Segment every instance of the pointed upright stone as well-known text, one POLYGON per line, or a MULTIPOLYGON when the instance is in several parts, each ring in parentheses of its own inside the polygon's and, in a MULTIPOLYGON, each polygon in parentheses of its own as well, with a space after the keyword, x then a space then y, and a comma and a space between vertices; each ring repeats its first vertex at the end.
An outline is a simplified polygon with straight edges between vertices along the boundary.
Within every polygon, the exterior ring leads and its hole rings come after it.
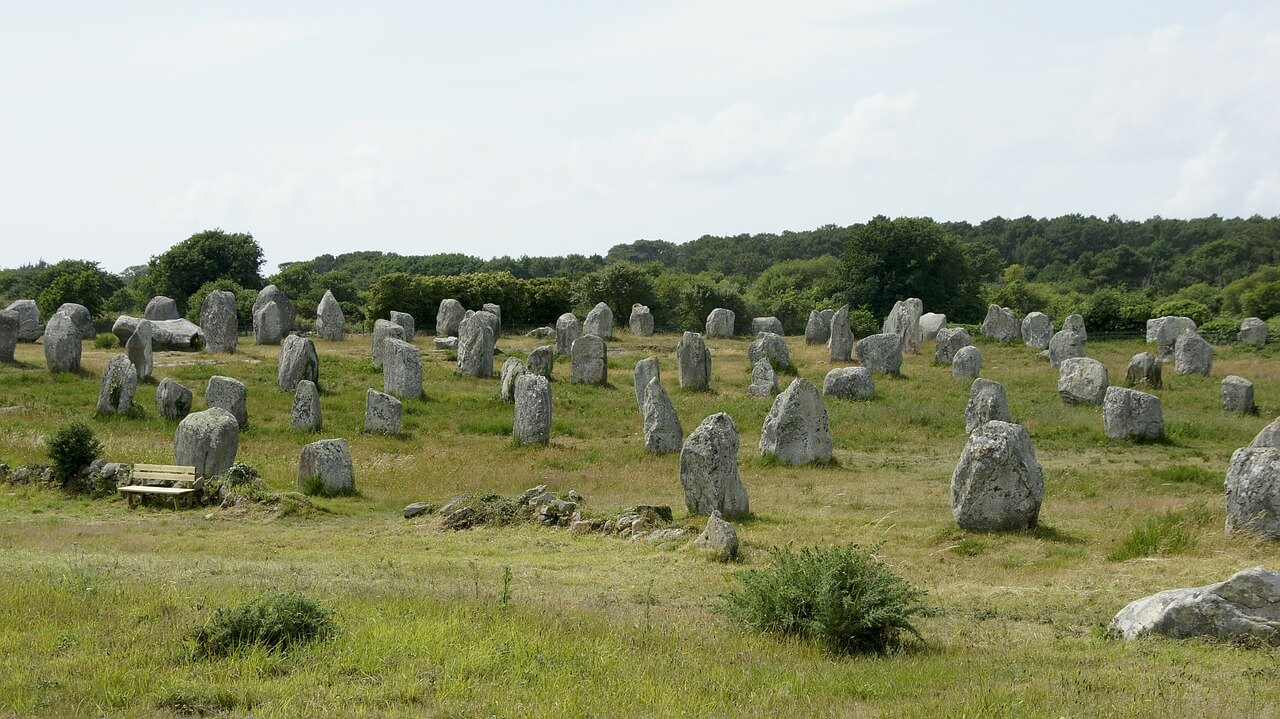
POLYGON ((1000 383, 987 379, 977 378, 971 386, 969 400, 965 411, 966 433, 971 434, 977 429, 991 421, 1013 422, 1008 405, 1005 389, 1000 383))
POLYGON ((805 340, 807 345, 822 344, 827 343, 830 337, 830 324, 820 310, 813 310, 810 313, 805 330, 805 340))
POLYGON ((629 319, 629 326, 631 333, 637 336, 653 336, 655 329, 655 323, 654 318, 649 307, 638 303, 633 305, 629 319))
POLYGON ((769 397, 777 396, 779 389, 776 372, 772 364, 766 359, 760 359, 753 366, 752 371, 751 382, 748 388, 748 394, 752 396, 769 397))
POLYGON ((643 409, 644 393, 649 381, 660 377, 660 369, 658 359, 653 356, 637 361, 634 372, 634 389, 638 409, 643 409))
POLYGON ((595 305, 588 313, 584 322, 582 332, 586 334, 593 334, 604 339, 612 339, 613 314, 611 309, 606 303, 600 302, 595 305))
POLYGON ((573 344, 582 334, 580 324, 576 316, 571 313, 565 313, 558 317, 555 328, 555 335, 556 341, 555 346, 557 355, 570 355, 573 344))
MULTIPOLYGON (((850 362, 854 344, 854 336, 848 320, 849 308, 847 304, 840 307, 835 313, 830 324, 828 346, 830 362, 850 362)), ((899 351, 901 346, 899 340, 899 351)))
POLYGON ((923 313, 923 302, 918 298, 910 298, 896 302, 882 326, 881 333, 894 334, 899 337, 904 352, 918 353, 921 336, 920 320, 923 313))
POLYGON ((273 301, 277 306, 281 337, 293 331, 295 326, 295 311, 291 302, 287 295, 274 284, 265 287, 260 291, 252 308, 252 313, 256 318, 257 312, 273 301))
POLYGON ((317 336, 323 339, 331 341, 342 341, 344 337, 344 330, 345 318, 340 305, 330 290, 326 290, 316 309, 315 331, 317 336))
POLYGON ((138 379, 145 379, 151 376, 153 372, 153 326, 151 321, 143 319, 138 325, 134 332, 125 343, 125 349, 128 359, 134 364, 138 379))
POLYGON ((816 387, 802 377, 792 381, 788 388, 776 397, 771 409, 765 419, 759 444, 760 456, 773 456, 782 464, 795 465, 829 462, 832 457, 832 442, 827 411, 816 387))
POLYGON ((402 433, 403 417, 403 403, 394 396, 369 388, 366 393, 364 428, 365 433, 398 435, 402 433))
POLYGON ((165 377, 158 384, 156 394, 157 413, 165 419, 173 421, 182 419, 190 413, 193 407, 193 394, 191 390, 171 377, 165 377))
POLYGON ((707 417, 683 443, 680 460, 680 481, 685 493, 686 507, 690 513, 705 515, 718 510, 723 516, 731 518, 749 515, 750 509, 747 493, 741 482, 737 458, 739 439, 736 426, 731 416, 722 412, 707 417))
POLYGON ((81 368, 82 344, 80 333, 70 316, 62 313, 55 313, 49 320, 44 329, 44 344, 43 349, 47 368, 51 372, 63 372, 72 373, 79 372, 81 368))
POLYGON ((319 378, 319 362, 318 355, 312 340, 295 335, 285 337, 279 353, 278 368, 278 384, 281 390, 293 391, 301 380, 306 380, 318 384, 319 378))
POLYGON ((669 396, 655 375, 645 386, 641 404, 641 411, 646 451, 656 454, 666 454, 680 450, 684 435, 681 423, 669 396))
POLYGON ((460 325, 465 316, 465 309, 457 299, 448 298, 441 301, 436 318, 436 337, 443 337, 456 336, 460 325))
POLYGON ((319 432, 322 428, 323 424, 318 386, 312 381, 304 379, 298 381, 294 393, 294 399, 291 412, 291 425, 294 430, 306 432, 319 432))

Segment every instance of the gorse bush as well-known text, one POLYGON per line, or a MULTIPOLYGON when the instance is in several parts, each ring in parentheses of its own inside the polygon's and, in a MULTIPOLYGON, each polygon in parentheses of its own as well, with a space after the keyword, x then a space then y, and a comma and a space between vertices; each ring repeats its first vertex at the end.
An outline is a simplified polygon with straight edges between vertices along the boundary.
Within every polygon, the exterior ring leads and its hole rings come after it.
POLYGON ((119 340, 117 336, 111 333, 98 333, 94 339, 94 346, 99 349, 110 349, 119 346, 119 340))
POLYGON ((211 618, 194 633, 194 653, 197 658, 221 657, 251 646, 261 646, 273 652, 285 652, 298 645, 330 637, 336 629, 332 611, 297 592, 271 593, 236 606, 217 610, 211 618))
POLYGON ((911 619, 924 611, 923 599, 927 593, 908 583, 875 557, 874 550, 850 545, 822 548, 804 548, 794 552, 790 547, 772 550, 772 564, 767 568, 742 572, 737 577, 742 586, 722 597, 724 612, 740 624, 755 630, 786 636, 797 636, 821 643, 829 650, 838 653, 882 653, 901 645, 908 636, 921 638, 911 619))
POLYGON ((102 450, 102 446, 95 436, 91 427, 82 421, 77 420, 63 426, 46 440, 46 451, 51 461, 53 476, 65 486, 70 486, 79 475, 80 471, 95 460, 102 450))

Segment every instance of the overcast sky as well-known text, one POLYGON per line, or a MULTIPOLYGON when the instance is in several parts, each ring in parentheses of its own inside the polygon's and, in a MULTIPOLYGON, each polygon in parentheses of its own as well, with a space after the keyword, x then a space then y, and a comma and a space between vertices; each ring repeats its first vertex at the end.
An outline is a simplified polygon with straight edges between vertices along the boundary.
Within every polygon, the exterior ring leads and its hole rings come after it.
POLYGON ((441 3, 117 2, 23 3, 6 7, 0 40, 0 265, 89 257, 118 272, 205 228, 251 232, 266 249, 268 264, 366 248, 411 253, 529 254, 604 253, 610 245, 644 238, 684 242, 705 234, 779 231, 862 221, 877 214, 977 220, 996 215, 1118 214, 1124 217, 1280 214, 1280 4, 1273 2, 930 2, 923 0, 856 0, 441 3))

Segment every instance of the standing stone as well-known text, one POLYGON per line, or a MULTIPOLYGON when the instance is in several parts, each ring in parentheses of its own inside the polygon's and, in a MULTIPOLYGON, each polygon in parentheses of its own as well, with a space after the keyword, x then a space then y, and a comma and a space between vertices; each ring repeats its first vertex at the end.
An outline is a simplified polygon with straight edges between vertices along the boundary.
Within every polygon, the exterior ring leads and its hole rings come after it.
POLYGON ((279 353, 278 382, 280 389, 287 391, 293 391, 301 380, 307 380, 318 384, 319 376, 319 364, 318 355, 312 340, 295 335, 285 337, 279 353))
POLYGON ((231 467, 235 462, 238 449, 238 438, 240 426, 235 416, 224 408, 215 406, 201 412, 191 413, 181 420, 175 433, 174 446, 174 464, 181 466, 194 466, 196 477, 209 479, 219 476, 231 467))
POLYGON ((1162 387, 1162 363, 1152 354, 1148 352, 1142 352, 1133 356, 1128 363, 1126 374, 1126 383, 1129 388, 1142 386, 1153 389, 1158 389, 1162 387))
POLYGON ((546 345, 535 348, 529 355, 527 361, 527 370, 532 373, 545 377, 550 380, 553 374, 555 355, 555 349, 554 345, 546 345))
POLYGON ((1238 572, 1224 582, 1201 587, 1166 590, 1130 603, 1116 615, 1109 626, 1110 632, 1127 640, 1154 635, 1177 639, 1200 638, 1280 646, 1280 575, 1259 566, 1238 572))
POLYGON ((125 350, 128 357, 135 367, 138 379, 145 379, 151 376, 153 371, 153 325, 151 321, 143 319, 133 333, 125 343, 125 350))
POLYGON ((291 425, 294 430, 309 432, 316 432, 321 430, 323 424, 318 387, 312 380, 303 379, 298 381, 296 385, 291 413, 291 425))
POLYGON ((501 335, 501 323, 502 311, 500 305, 493 303, 484 303, 481 310, 494 316, 496 320, 494 327, 494 332, 495 338, 501 335))
POLYGON ((247 388, 242 382, 230 377, 214 375, 209 379, 205 392, 205 399, 207 407, 224 409, 234 417, 239 427, 244 428, 248 423, 247 400, 247 388))
POLYGON ((724 338, 734 337, 735 333, 736 316, 733 311, 723 308, 716 308, 711 311, 706 320, 705 327, 705 336, 709 338, 719 337, 724 338))
POLYGON ((552 400, 550 384, 545 377, 527 372, 516 380, 513 434, 514 439, 523 444, 545 445, 549 443, 552 425, 552 400))
POLYGON ((1179 336, 1175 344, 1174 356, 1175 370, 1178 374, 1190 374, 1208 376, 1212 368, 1214 351, 1211 344, 1193 331, 1188 331, 1179 336))
POLYGON ((592 334, 584 334, 575 341, 571 349, 571 383, 602 385, 607 384, 607 347, 605 341, 600 336, 592 334))
POLYGON ((365 433, 398 435, 402 432, 403 416, 403 405, 400 400, 393 396, 370 388, 366 393, 364 428, 365 433))
POLYGON ((1060 366, 1060 374, 1058 382, 1058 392, 1063 402, 1069 404, 1090 404, 1099 405, 1103 403, 1109 384, 1108 371, 1102 363, 1090 358, 1075 357, 1065 359, 1060 366))
POLYGON ((966 329, 959 327, 955 328, 943 327, 938 330, 934 338, 936 342, 935 355, 935 364, 944 365, 952 364, 957 353, 960 349, 972 345, 972 338, 966 329))
POLYGON ((282 312, 278 305, 274 302, 269 302, 253 312, 253 326, 255 342, 260 345, 278 345, 284 335, 282 312))
POLYGON ((607 303, 599 302, 589 311, 583 324, 582 334, 593 334, 604 339, 612 339, 613 314, 607 303))
POLYGON ((517 358, 513 357, 508 357, 502 366, 500 373, 500 401, 507 404, 514 404, 515 392, 515 384, 519 377, 528 372, 526 365, 517 358))
MULTIPOLYGON (((854 336, 849 324, 848 317, 849 308, 847 304, 840 307, 835 313, 831 321, 828 344, 830 362, 850 362, 854 344, 854 336)), ((901 346, 899 341, 899 350, 901 346)))
POLYGON ((1087 342, 1087 333, 1084 320, 1081 314, 1070 314, 1064 320, 1061 329, 1075 332, 1080 338, 1082 342, 1087 342))
POLYGON ((1164 437, 1164 426, 1161 402, 1159 397, 1128 388, 1110 387, 1106 391, 1103 406, 1104 431, 1108 438, 1120 440, 1157 440, 1164 437))
POLYGON ((200 324, 205 336, 205 350, 214 353, 234 353, 238 342, 238 323, 236 297, 234 293, 224 290, 216 290, 206 295, 201 308, 200 317, 200 324))
POLYGON ((1221 392, 1224 411, 1229 413, 1246 414, 1257 414, 1257 408, 1254 402, 1254 387, 1251 381, 1242 377, 1232 375, 1225 378, 1221 384, 1221 392))
POLYGON ((1054 334, 1048 344, 1048 357, 1051 367, 1059 367, 1065 359, 1073 357, 1084 357, 1085 355, 1082 338, 1073 331, 1064 329, 1054 334))
POLYGON ((1036 311, 1030 313, 1023 318, 1021 329, 1022 337, 1026 346, 1039 350, 1049 349, 1051 339, 1054 335, 1052 320, 1044 313, 1036 311))
POLYGON ((305 491, 311 482, 318 479, 326 492, 332 494, 347 494, 353 492, 355 488, 353 464, 348 443, 346 439, 327 439, 310 443, 303 447, 300 454, 298 469, 298 488, 305 491))
POLYGON ((1165 361, 1173 357, 1177 340, 1184 331, 1195 332, 1197 328, 1196 323, 1189 318, 1178 316, 1165 316, 1148 320, 1146 324, 1146 342, 1157 344, 1157 356, 1160 360, 1165 361))
POLYGON ((831 326, 836 310, 831 308, 827 308, 820 311, 823 320, 828 328, 831 326))
POLYGON ((340 305, 330 290, 326 290, 316 310, 315 334, 322 339, 333 341, 342 341, 344 337, 344 328, 345 318, 340 305))
POLYGON ((646 451, 655 454, 665 454, 677 451, 681 448, 684 435, 681 423, 669 396, 661 384, 659 378, 654 376, 644 388, 641 407, 646 451))
POLYGON ((740 480, 737 457, 739 442, 737 428, 731 416, 722 412, 706 417, 683 443, 680 460, 680 479, 685 495, 687 510, 693 514, 707 515, 718 509, 726 518, 746 516, 750 511, 747 493, 740 480))
POLYGON ((685 331, 677 346, 676 353, 679 381, 679 386, 684 389, 704 391, 709 389, 711 374, 711 355, 701 334, 685 331))
POLYGON ((865 367, 843 367, 835 368, 828 372, 824 379, 823 388, 823 395, 846 399, 864 400, 874 398, 876 394, 874 382, 871 372, 865 367))
POLYGON ((783 325, 780 319, 774 316, 753 318, 751 323, 752 333, 757 335, 762 332, 769 332, 781 336, 785 336, 783 325))
POLYGON ((857 343, 856 351, 859 362, 873 373, 899 375, 903 357, 900 341, 897 335, 883 333, 863 338, 857 343))
POLYGON ((0 362, 11 363, 15 361, 14 355, 19 334, 20 321, 16 312, 9 310, 2 310, 0 314, 0 362))
POLYGON ((459 327, 456 374, 490 379, 494 373, 493 366, 496 335, 494 329, 494 315, 486 312, 479 312, 463 320, 459 327))
POLYGON ((923 309, 922 300, 914 297, 896 302, 882 326, 881 333, 898 335, 904 352, 918 353, 921 338, 920 321, 923 309))
POLYGON ((379 319, 375 321, 372 337, 371 354, 373 366, 379 368, 383 367, 386 353, 386 341, 392 338, 408 342, 410 338, 406 335, 403 327, 388 320, 379 319))
POLYGON ((435 333, 437 337, 443 337, 456 336, 459 330, 459 326, 465 315, 465 309, 457 299, 448 298, 441 301, 439 307, 436 319, 436 326, 435 333))
POLYGON ((819 310, 812 310, 810 314, 805 330, 805 338, 806 344, 823 344, 827 343, 830 337, 830 322, 819 310))
POLYGON ((422 381, 423 377, 421 355, 417 347, 396 337, 389 337, 384 341, 383 370, 384 392, 394 395, 402 399, 419 399, 422 395, 422 381))
POLYGON ((765 419, 759 444, 760 456, 774 456, 783 464, 800 465, 818 462, 829 462, 832 457, 832 442, 827 411, 816 387, 806 379, 798 378, 793 380, 787 389, 777 396, 765 419))
POLYGON ((634 391, 638 409, 643 410, 644 394, 648 385, 651 380, 660 378, 659 360, 655 357, 648 357, 637 362, 634 371, 634 391))
POLYGON ((21 342, 33 342, 39 338, 46 328, 40 321, 39 311, 35 300, 21 299, 11 303, 6 309, 16 314, 19 325, 17 333, 17 340, 21 342))
POLYGON ((156 391, 157 413, 166 420, 180 420, 189 414, 193 406, 193 394, 191 390, 171 377, 165 377, 160 381, 156 391))
POLYGON ((704 530, 693 542, 694 547, 710 552, 721 561, 730 561, 737 557, 739 546, 739 540, 734 527, 722 518, 721 514, 718 510, 712 512, 704 530))
POLYGON ((408 313, 393 310, 389 312, 389 321, 401 327, 404 331, 404 339, 411 342, 416 333, 414 316, 408 313))
POLYGON ((1014 312, 1008 308, 1002 308, 994 304, 990 304, 985 318, 981 326, 981 333, 985 336, 1000 342, 1012 342, 1019 337, 1021 328, 1014 312))
POLYGON ((285 293, 274 285, 267 285, 259 293, 252 308, 252 314, 256 317, 258 311, 273 301, 277 306, 282 337, 293 331, 295 324, 295 312, 291 302, 285 293))
POLYGON ((555 346, 557 355, 570 355, 573 344, 582 334, 578 319, 571 313, 564 313, 557 320, 555 330, 556 342, 555 346))
POLYGON ((778 394, 779 389, 776 372, 772 364, 767 359, 761 359, 752 366, 752 380, 748 388, 748 395, 753 396, 772 397, 778 394))
POLYGON ((952 378, 964 378, 969 379, 976 378, 980 375, 982 363, 981 351, 975 346, 970 345, 962 347, 956 351, 952 359, 952 378))
POLYGON ((970 434, 990 421, 1013 422, 1007 401, 1005 388, 1000 383, 987 379, 978 378, 971 385, 969 400, 965 411, 966 433, 970 434))
POLYGON ((93 324, 92 317, 88 309, 84 305, 73 303, 64 303, 55 311, 69 315, 80 332, 81 339, 94 339, 96 335, 96 331, 93 324))
POLYGON ((629 320, 629 327, 631 332, 638 336, 653 336, 655 329, 655 323, 650 308, 646 305, 638 304, 633 304, 629 320))
POLYGON ((1243 344, 1258 347, 1263 347, 1267 344, 1268 334, 1268 328, 1266 323, 1258 317, 1251 317, 1243 320, 1240 327, 1239 336, 1239 342, 1243 344))
POLYGON ((1251 448, 1260 448, 1267 447, 1280 448, 1280 418, 1277 418, 1255 436, 1249 446, 1251 448))
POLYGON ((1280 449, 1269 447, 1256 448, 1248 447, 1235 450, 1231 458, 1225 484, 1226 523, 1225 528, 1228 534, 1239 532, 1262 539, 1280 539, 1280 449))
POLYGON ((49 372, 79 372, 81 367, 82 340, 79 332, 70 316, 56 312, 49 320, 44 330, 44 355, 49 372))
POLYGON ((163 296, 154 296, 147 304, 144 311, 144 319, 158 321, 179 319, 180 315, 175 300, 171 298, 163 296))
POLYGON ((1044 490, 1043 471, 1037 460, 1029 434, 1023 426, 1002 421, 991 421, 979 427, 970 436, 951 479, 953 517, 962 528, 972 531, 993 531, 1030 529, 1036 527, 1044 490))
POLYGON ((920 320, 921 341, 930 341, 935 340, 940 330, 947 326, 947 318, 945 314, 933 313, 926 313, 921 315, 920 320))
POLYGON ((121 415, 127 413, 132 406, 138 379, 136 370, 126 354, 121 353, 113 356, 107 363, 102 376, 97 404, 97 413, 105 415, 121 415))
POLYGON ((750 364, 754 366, 758 361, 763 360, 769 361, 777 367, 782 368, 791 368, 792 366, 787 345, 780 335, 769 332, 760 332, 748 347, 748 359, 750 364))

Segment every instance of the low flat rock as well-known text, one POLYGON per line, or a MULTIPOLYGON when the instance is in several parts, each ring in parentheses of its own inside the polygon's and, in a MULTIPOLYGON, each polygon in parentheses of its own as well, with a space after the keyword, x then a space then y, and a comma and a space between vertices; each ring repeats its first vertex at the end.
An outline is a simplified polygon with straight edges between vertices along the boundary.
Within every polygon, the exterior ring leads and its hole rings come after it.
POLYGON ((903 357, 900 341, 897 335, 883 333, 865 337, 857 342, 856 351, 858 361, 873 373, 878 374, 899 375, 903 357))
POLYGON ((1128 640, 1155 635, 1176 639, 1203 638, 1238 641, 1248 639, 1280 647, 1280 574, 1261 567, 1254 567, 1237 573, 1223 582, 1195 588, 1171 589, 1134 601, 1122 609, 1109 624, 1110 631, 1128 640))
POLYGON ((830 370, 824 378, 822 393, 826 396, 843 399, 862 400, 873 399, 876 395, 876 389, 871 371, 865 367, 841 367, 830 370))
POLYGON ((200 327, 185 319, 153 321, 122 315, 117 318, 111 330, 124 345, 143 321, 149 322, 152 330, 152 346, 154 350, 189 351, 199 350, 205 346, 204 332, 200 327))

